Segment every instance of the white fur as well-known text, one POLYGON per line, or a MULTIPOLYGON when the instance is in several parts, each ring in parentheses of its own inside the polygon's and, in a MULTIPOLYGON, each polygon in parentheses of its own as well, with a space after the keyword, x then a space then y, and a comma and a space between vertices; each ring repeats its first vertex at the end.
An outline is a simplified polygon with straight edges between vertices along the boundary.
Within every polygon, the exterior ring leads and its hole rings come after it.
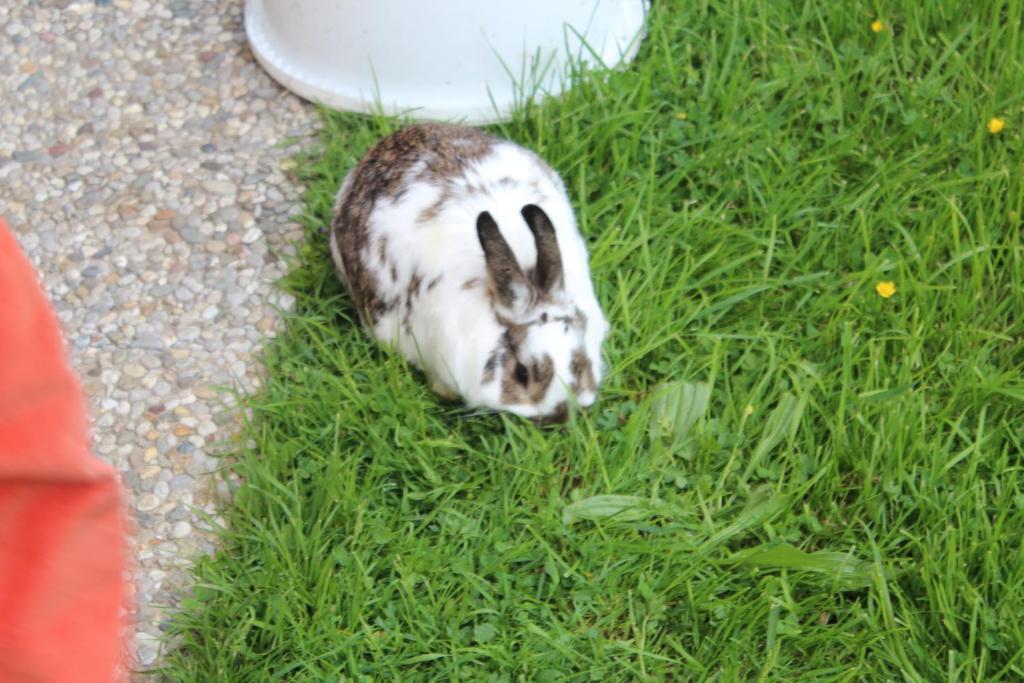
MULTIPOLYGON (((377 279, 382 300, 401 299, 403 303, 380 317, 372 331, 377 340, 399 349, 408 360, 424 370, 439 391, 459 394, 468 405, 508 410, 527 417, 547 415, 568 398, 568 369, 572 351, 555 325, 532 327, 523 352, 553 357, 557 376, 541 403, 506 405, 501 402, 501 367, 493 381, 484 383, 485 363, 506 329, 497 320, 488 294, 486 264, 476 231, 477 216, 483 211, 490 212, 525 273, 537 263, 534 238, 520 211, 527 203, 542 206, 554 226, 562 260, 564 281, 564 302, 572 311, 575 306, 588 318, 583 344, 597 382, 603 373, 601 346, 609 327, 597 301, 589 274, 587 252, 561 179, 530 152, 511 143, 500 142, 484 158, 468 166, 462 175, 448 180, 452 197, 432 221, 420 222, 421 213, 436 203, 444 188, 421 180, 412 180, 398 200, 378 200, 369 218, 370 243, 361 257, 377 279), (415 273, 422 279, 409 316, 411 335, 402 329, 407 311, 404 302, 408 283, 415 273), (388 262, 382 263, 376 246, 380 237, 387 237, 388 262), (463 285, 472 279, 479 284, 468 290, 463 285), (427 287, 437 276, 441 278, 431 290, 427 287), (398 272, 393 281, 391 267, 398 272)), ((340 254, 331 232, 331 252, 344 280, 340 254)), ((575 398, 584 407, 594 402, 593 391, 575 398)), ((347 177, 339 193, 338 206, 343 202, 352 178, 347 177)), ((415 178, 420 167, 415 167, 406 177, 415 178)))

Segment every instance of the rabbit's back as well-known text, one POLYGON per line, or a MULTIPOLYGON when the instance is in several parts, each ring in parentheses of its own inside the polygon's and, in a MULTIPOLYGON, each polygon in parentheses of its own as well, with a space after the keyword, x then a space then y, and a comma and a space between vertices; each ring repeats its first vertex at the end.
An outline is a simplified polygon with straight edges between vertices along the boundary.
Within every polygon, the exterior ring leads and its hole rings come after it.
MULTIPOLYGON (((519 208, 530 203, 566 208, 567 217, 555 224, 575 233, 575 224, 559 177, 537 155, 519 146, 471 128, 439 124, 423 124, 405 128, 379 142, 349 175, 340 191, 331 235, 335 257, 366 325, 372 327, 400 306, 411 306, 425 284, 432 292, 444 279, 468 288, 475 282, 483 286, 486 270, 475 229, 476 215, 488 210, 498 222, 519 263, 528 269, 537 261, 533 236, 519 214, 519 208)), ((571 243, 575 234, 568 234, 562 242, 571 243)))

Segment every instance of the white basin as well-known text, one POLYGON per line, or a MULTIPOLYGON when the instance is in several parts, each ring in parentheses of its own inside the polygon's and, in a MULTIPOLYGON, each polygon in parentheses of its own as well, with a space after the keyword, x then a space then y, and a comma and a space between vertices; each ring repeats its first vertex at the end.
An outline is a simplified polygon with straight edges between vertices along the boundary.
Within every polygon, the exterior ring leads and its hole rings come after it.
POLYGON ((277 81, 300 96, 337 109, 479 124, 506 119, 515 105, 538 91, 556 94, 562 92, 565 72, 574 61, 610 68, 633 59, 642 37, 647 0, 246 0, 245 27, 255 57, 277 81))

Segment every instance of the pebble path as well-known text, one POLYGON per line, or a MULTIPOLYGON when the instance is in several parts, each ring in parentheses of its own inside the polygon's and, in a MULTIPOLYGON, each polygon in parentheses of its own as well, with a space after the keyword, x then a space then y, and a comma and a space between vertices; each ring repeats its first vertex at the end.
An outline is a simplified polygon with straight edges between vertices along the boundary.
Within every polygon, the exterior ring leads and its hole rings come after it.
POLYGON ((214 514, 228 487, 215 476, 217 443, 231 435, 238 418, 216 386, 258 386, 260 345, 276 327, 276 310, 290 303, 272 284, 284 273, 281 257, 302 234, 296 221, 301 189, 288 175, 289 156, 308 143, 317 119, 312 107, 278 87, 257 65, 245 41, 241 0, 15 0, 0 3, 0 209, 39 272, 61 322, 72 360, 90 402, 95 453, 118 469, 135 521, 133 585, 136 669, 160 663, 160 627, 188 585, 187 565, 214 546, 197 511, 214 514))

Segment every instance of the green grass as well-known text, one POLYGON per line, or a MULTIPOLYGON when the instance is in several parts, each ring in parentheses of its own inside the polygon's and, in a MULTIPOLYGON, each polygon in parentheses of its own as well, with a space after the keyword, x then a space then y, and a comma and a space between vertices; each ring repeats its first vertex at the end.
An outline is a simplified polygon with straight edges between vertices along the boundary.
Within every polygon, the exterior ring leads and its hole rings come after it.
POLYGON ((530 108, 495 131, 539 151, 565 177, 590 247, 595 288, 613 326, 605 351, 611 368, 596 406, 563 428, 541 430, 516 417, 475 415, 437 399, 404 361, 372 344, 357 326, 350 301, 333 276, 323 232, 338 182, 366 149, 397 122, 326 114, 321 143, 297 168, 309 188, 304 218, 310 235, 286 284, 297 302, 268 351, 266 387, 246 400, 252 412, 232 466, 244 481, 227 511, 222 552, 195 565, 198 588, 173 621, 180 643, 164 673, 173 681, 677 681, 1018 681, 1024 679, 1024 378, 1024 181, 1024 75, 1021 0, 846 2, 655 2, 648 38, 636 62, 625 72, 581 80, 569 96, 530 108), (878 281, 894 281, 896 294, 885 300, 874 291, 878 281), (1007 120, 998 136, 985 129, 993 115, 1007 120))

